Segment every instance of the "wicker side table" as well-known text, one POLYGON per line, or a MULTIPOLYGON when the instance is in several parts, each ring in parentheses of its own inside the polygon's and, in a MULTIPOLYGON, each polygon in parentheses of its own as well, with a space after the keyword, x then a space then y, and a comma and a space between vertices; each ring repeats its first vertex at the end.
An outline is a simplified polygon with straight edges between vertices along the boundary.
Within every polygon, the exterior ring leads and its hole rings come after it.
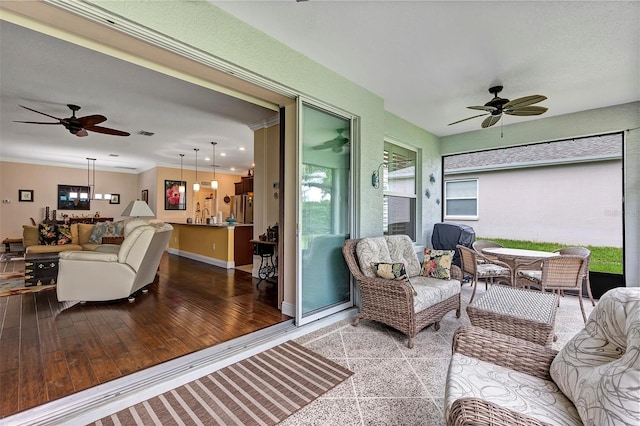
POLYGON ((477 326, 514 337, 533 342, 550 348, 555 336, 553 332, 559 295, 550 293, 544 293, 537 291, 495 285, 490 287, 484 295, 466 307, 471 324, 477 326))

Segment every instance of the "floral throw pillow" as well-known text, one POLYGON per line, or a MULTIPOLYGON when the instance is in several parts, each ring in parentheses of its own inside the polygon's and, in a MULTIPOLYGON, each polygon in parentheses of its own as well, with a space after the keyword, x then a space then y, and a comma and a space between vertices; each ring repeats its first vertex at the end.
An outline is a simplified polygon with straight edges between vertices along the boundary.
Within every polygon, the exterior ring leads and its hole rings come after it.
POLYGON ((407 277, 406 269, 404 263, 372 263, 372 267, 376 275, 381 278, 399 281, 403 281, 410 285, 415 296, 417 293, 411 284, 408 275, 407 277))
POLYGON ((454 251, 450 250, 437 250, 426 248, 424 250, 424 258, 421 270, 421 276, 443 279, 450 279, 450 272, 454 251))
POLYGON ((39 243, 41 245, 57 245, 57 228, 55 224, 51 224, 42 223, 38 225, 39 243))
POLYGON ((71 226, 69 225, 58 225, 56 229, 57 243, 57 245, 61 245, 70 244, 72 241, 71 226))

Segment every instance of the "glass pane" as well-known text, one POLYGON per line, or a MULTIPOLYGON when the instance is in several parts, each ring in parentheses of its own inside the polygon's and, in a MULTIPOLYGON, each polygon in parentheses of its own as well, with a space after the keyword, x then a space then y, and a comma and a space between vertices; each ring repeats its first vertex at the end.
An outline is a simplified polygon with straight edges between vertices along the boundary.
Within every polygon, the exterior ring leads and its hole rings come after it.
POLYGON ((301 213, 300 246, 302 250, 301 277, 302 316, 317 312, 329 307, 351 300, 351 286, 349 273, 342 252, 342 246, 349 232, 349 215, 348 204, 349 200, 350 136, 350 121, 303 104, 302 128, 303 130, 302 141, 301 213))
POLYGON ((456 181, 446 182, 446 198, 477 198, 477 180, 468 180, 466 181, 456 181))
POLYGON ((446 216, 477 216, 477 204, 476 199, 463 199, 461 200, 447 200, 446 207, 446 216))
POLYGON ((400 234, 409 235, 413 242, 416 240, 416 202, 415 198, 388 196, 383 197, 383 223, 385 235, 395 235, 400 234))
POLYGON ((415 177, 416 161, 416 152, 390 143, 385 143, 384 160, 387 167, 383 174, 383 187, 384 191, 399 193, 403 193, 409 195, 415 195, 416 181, 415 177))

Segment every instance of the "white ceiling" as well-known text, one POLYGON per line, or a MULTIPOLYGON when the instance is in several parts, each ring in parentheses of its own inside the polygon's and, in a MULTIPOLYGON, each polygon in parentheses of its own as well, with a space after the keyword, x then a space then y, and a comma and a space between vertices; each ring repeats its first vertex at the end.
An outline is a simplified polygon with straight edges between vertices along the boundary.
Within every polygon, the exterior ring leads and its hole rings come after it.
POLYGON ((533 94, 545 95, 549 99, 539 104, 550 109, 540 117, 503 116, 504 125, 640 100, 640 2, 594 1, 349 1, 311 0, 303 1, 210 1, 215 5, 316 61, 384 98, 387 110, 439 136, 478 130, 482 117, 452 126, 446 124, 480 113, 465 107, 472 105, 483 105, 493 97, 488 92, 489 87, 499 84, 505 86, 500 97, 512 99, 533 94))
MULTIPOLYGON (((481 117, 451 126, 446 124, 477 114, 466 106, 483 104, 490 100, 489 87, 500 83, 505 87, 500 96, 511 99, 532 94, 542 94, 549 98, 540 104, 550 110, 540 117, 503 117, 504 125, 640 100, 640 2, 594 1, 473 1, 273 1, 259 1, 211 1, 218 6, 287 45, 384 98, 387 110, 440 136, 480 129, 481 117)), ((233 166, 243 169, 250 167, 253 135, 247 124, 274 117, 275 112, 55 39, 0 20, 0 156, 4 159, 86 165, 86 157, 98 158, 96 167, 142 170, 158 165, 179 165, 179 153, 185 153, 185 166, 194 167, 194 147, 200 148, 199 168, 207 167, 202 158, 211 154, 211 141, 217 141, 217 162, 223 169, 233 166), (78 115, 103 114, 109 119, 101 125, 131 132, 128 138, 91 133, 85 138, 74 137, 60 126, 20 124, 13 120, 49 121, 47 117, 17 107, 22 104, 58 117, 70 117, 67 102, 83 106, 78 115), (152 138, 136 134, 140 129, 156 133, 152 138), (238 151, 239 144, 248 148, 244 153, 238 151)))

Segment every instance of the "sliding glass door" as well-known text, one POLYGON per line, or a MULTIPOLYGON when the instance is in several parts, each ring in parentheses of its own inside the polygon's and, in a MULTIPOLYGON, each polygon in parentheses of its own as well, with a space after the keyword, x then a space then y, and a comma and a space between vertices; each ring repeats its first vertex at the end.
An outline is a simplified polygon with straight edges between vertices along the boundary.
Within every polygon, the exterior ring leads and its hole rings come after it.
POLYGON ((300 115, 300 148, 299 152, 300 170, 299 176, 298 233, 297 323, 302 324, 343 309, 352 304, 352 292, 349 272, 342 254, 342 246, 350 231, 349 217, 351 146, 351 119, 301 102, 300 115))

